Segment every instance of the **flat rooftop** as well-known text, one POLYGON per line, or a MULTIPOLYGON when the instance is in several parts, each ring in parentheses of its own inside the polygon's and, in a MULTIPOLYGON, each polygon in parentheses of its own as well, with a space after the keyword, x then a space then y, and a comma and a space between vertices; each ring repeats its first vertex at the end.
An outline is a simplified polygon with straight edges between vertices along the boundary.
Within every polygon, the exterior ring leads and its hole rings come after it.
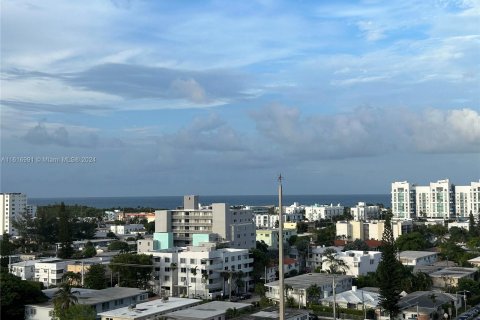
MULTIPOLYGON (((284 284, 292 287, 292 289, 306 289, 313 284, 322 285, 328 284, 332 284, 333 279, 334 275, 337 282, 347 279, 351 279, 351 276, 341 275, 335 275, 323 273, 310 273, 288 278, 284 278, 284 284)), ((275 287, 279 286, 279 280, 267 283, 264 286, 275 287)))
MULTIPOLYGON (((272 319, 278 319, 280 318, 279 314, 278 307, 271 307, 266 309, 265 309, 256 313, 248 315, 245 315, 235 318, 237 320, 259 320, 263 319, 267 320, 272 319)), ((308 314, 308 310, 300 309, 294 309, 287 308, 285 311, 285 320, 291 319, 295 319, 300 316, 308 314)))
POLYGON ((433 255, 437 255, 437 253, 436 252, 426 251, 410 251, 406 250, 408 251, 403 251, 399 252, 399 255, 400 259, 416 259, 433 255))
POLYGON ((430 277, 439 277, 446 276, 454 278, 462 278, 462 277, 470 275, 478 271, 477 268, 470 268, 454 267, 450 267, 452 268, 447 268, 434 272, 430 274, 430 277))
POLYGON ((186 309, 175 311, 164 315, 169 318, 182 319, 209 319, 220 316, 226 313, 227 309, 235 309, 240 310, 251 306, 251 304, 245 303, 240 303, 225 301, 214 301, 199 305, 186 309))
POLYGON ((140 318, 151 315, 161 315, 172 311, 178 308, 187 307, 195 305, 201 303, 202 300, 196 299, 183 298, 173 297, 169 297, 169 299, 165 301, 161 299, 154 300, 142 303, 136 304, 135 308, 125 307, 104 312, 98 314, 98 316, 105 317, 111 317, 129 319, 133 319, 140 318))

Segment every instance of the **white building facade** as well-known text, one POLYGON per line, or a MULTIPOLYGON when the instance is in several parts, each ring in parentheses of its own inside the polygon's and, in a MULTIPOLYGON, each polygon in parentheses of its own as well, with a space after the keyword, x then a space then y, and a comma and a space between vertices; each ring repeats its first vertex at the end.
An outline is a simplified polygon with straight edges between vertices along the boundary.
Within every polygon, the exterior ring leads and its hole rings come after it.
POLYGON ((305 206, 305 218, 309 221, 317 221, 323 219, 330 219, 336 216, 341 216, 344 212, 344 207, 339 204, 334 206, 333 204, 327 205, 323 205, 316 204, 309 206, 305 206))
MULTIPOLYGON (((381 252, 375 251, 364 251, 351 250, 343 252, 338 252, 335 257, 344 261, 346 266, 344 271, 346 275, 357 277, 360 275, 366 275, 370 272, 375 272, 381 260, 381 252)), ((326 257, 322 257, 322 270, 325 271, 329 270, 330 265, 326 259, 326 257)))
POLYGON ((356 206, 351 208, 350 212, 353 217, 355 221, 358 221, 374 219, 378 219, 380 214, 380 207, 375 205, 368 205, 364 202, 359 202, 356 206))
POLYGON ((245 292, 253 286, 253 279, 251 274, 253 270, 253 258, 250 257, 248 249, 237 249, 229 248, 217 249, 213 246, 204 245, 206 246, 191 246, 184 248, 173 248, 156 252, 149 252, 153 257, 155 268, 155 277, 157 284, 165 295, 172 296, 198 297, 211 299, 223 293, 228 294, 231 285, 231 290, 237 292, 245 292), (229 274, 233 280, 230 282, 229 274))
POLYGON ((13 226, 13 220, 20 216, 22 213, 28 212, 27 205, 27 195, 20 193, 0 193, 0 235, 7 233, 13 236, 19 235, 13 226))
POLYGON ((66 273, 67 265, 73 261, 63 260, 55 258, 49 260, 42 260, 35 263, 35 273, 34 280, 38 282, 42 282, 45 287, 53 286, 57 286, 62 280, 63 275, 66 273))
POLYGON ((395 218, 402 219, 409 219, 417 217, 432 219, 442 219, 444 220, 458 218, 463 219, 467 218, 471 212, 477 220, 480 214, 480 182, 471 182, 470 185, 462 186, 456 186, 451 183, 449 179, 445 179, 432 182, 426 186, 417 186, 406 181, 392 183, 392 211, 395 218))

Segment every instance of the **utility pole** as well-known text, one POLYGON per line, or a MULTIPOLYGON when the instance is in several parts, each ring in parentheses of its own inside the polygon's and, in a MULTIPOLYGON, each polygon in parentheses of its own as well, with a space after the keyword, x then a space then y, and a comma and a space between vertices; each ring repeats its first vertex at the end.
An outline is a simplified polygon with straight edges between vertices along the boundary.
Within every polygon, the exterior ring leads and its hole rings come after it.
POLYGON ((335 274, 333 274, 332 282, 333 296, 333 314, 334 320, 336 320, 337 319, 336 314, 336 287, 335 278, 335 274))
POLYGON ((283 176, 280 174, 278 178, 278 182, 279 184, 278 188, 279 198, 279 297, 279 320, 284 320, 285 316, 284 291, 284 273, 283 266, 284 268, 283 241, 283 209, 282 200, 283 195, 282 182, 283 176))

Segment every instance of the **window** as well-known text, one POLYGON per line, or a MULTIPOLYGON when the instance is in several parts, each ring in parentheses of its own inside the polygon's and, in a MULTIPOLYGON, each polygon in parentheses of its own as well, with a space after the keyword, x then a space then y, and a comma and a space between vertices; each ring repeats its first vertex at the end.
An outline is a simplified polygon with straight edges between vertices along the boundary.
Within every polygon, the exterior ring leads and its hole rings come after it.
POLYGON ((190 259, 190 264, 196 264, 196 259, 190 259))
POLYGON ((180 263, 186 263, 186 259, 184 258, 180 258, 180 263))
POLYGON ((170 281, 170 276, 164 276, 164 281, 170 281))
POLYGON ((226 263, 230 261, 229 260, 228 257, 225 257, 225 261, 226 263))
POLYGON ((170 262, 170 258, 166 257, 165 258, 165 262, 168 262, 166 263, 170 262))
POLYGON ((187 268, 182 268, 180 269, 181 273, 186 273, 187 272, 187 268))

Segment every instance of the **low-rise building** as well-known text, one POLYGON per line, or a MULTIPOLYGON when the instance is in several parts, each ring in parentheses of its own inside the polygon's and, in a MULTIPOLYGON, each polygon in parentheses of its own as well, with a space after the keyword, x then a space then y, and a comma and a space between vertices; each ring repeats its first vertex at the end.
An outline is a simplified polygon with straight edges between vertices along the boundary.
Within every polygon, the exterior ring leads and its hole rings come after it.
MULTIPOLYGON (((335 300, 338 306, 343 308, 354 309, 362 310, 364 307, 368 309, 373 309, 377 307, 379 303, 380 294, 368 291, 362 289, 358 289, 353 285, 351 290, 346 291, 336 294, 335 300)), ((333 306, 334 301, 334 297, 332 296, 320 300, 322 304, 328 306, 333 306)))
POLYGON ((476 267, 480 267, 480 256, 469 260, 467 261, 470 263, 474 266, 476 267))
POLYGON ((350 212, 353 217, 355 221, 361 221, 374 219, 378 219, 381 211, 380 212, 380 207, 376 205, 368 205, 364 202, 359 202, 356 206, 351 208, 350 212))
MULTIPOLYGON (((343 252, 338 252, 335 256, 335 258, 340 259, 345 262, 345 274, 357 277, 360 275, 366 275, 371 272, 375 272, 381 260, 382 252, 374 251, 362 251, 351 250, 343 252)), ((330 265, 328 261, 324 255, 322 263, 322 270, 326 271, 329 270, 330 265)))
POLYGON ((176 311, 165 314, 165 319, 172 319, 183 320, 187 319, 192 320, 225 320, 228 309, 240 311, 251 307, 251 304, 245 303, 240 303, 225 301, 213 301, 207 303, 176 311))
POLYGON ((54 258, 37 261, 35 264, 35 270, 34 281, 42 282, 45 287, 55 286, 62 282, 62 278, 66 271, 68 265, 72 261, 54 258))
MULTIPOLYGON (((235 318, 237 320, 263 320, 268 319, 275 320, 279 320, 280 318, 278 307, 271 307, 252 314, 248 314, 240 316, 235 318)), ((294 309, 286 308, 282 319, 287 320, 309 320, 309 311, 302 309, 294 309)))
MULTIPOLYGON (((442 305, 453 305, 455 309, 461 307, 462 299, 461 295, 450 294, 438 291, 417 291, 408 294, 401 298, 398 304, 400 311, 399 316, 404 319, 414 319, 423 320, 435 319, 434 315, 439 313, 443 315, 442 305)), ((452 310, 452 316, 456 315, 455 310, 452 310)))
POLYGON ((343 247, 327 246, 329 247, 321 246, 315 246, 309 248, 306 260, 306 268, 310 271, 312 272, 318 268, 322 268, 322 261, 323 253, 328 249, 332 249, 336 251, 337 252, 341 252, 342 248, 343 247))
MULTIPOLYGON (((256 241, 261 241, 265 242, 266 245, 267 243, 269 249, 274 250, 278 250, 279 246, 279 229, 269 228, 271 229, 257 229, 256 232, 256 241)), ((297 235, 297 233, 296 229, 283 229, 283 239, 285 244, 291 236, 292 237, 293 235, 297 235)))
POLYGON ((403 265, 414 266, 429 265, 433 265, 437 260, 438 255, 436 252, 424 251, 411 251, 402 251, 398 253, 399 260, 403 265))
POLYGON ((432 273, 429 275, 432 280, 432 286, 435 287, 444 289, 445 288, 457 287, 460 279, 475 279, 475 276, 478 270, 475 268, 450 267, 449 267, 432 273))
POLYGON ((470 225, 468 221, 456 221, 452 222, 449 222, 448 225, 448 230, 449 230, 453 227, 461 228, 467 230, 467 232, 470 228, 470 225))
POLYGON ((158 292, 162 291, 167 296, 172 296, 199 297, 211 299, 220 295, 228 289, 228 277, 225 276, 229 274, 240 279, 244 282, 242 287, 234 287, 233 289, 241 293, 248 291, 254 285, 251 274, 253 270, 253 258, 251 258, 248 249, 242 249, 226 248, 216 249, 215 243, 204 242, 203 245, 183 247, 173 247, 168 249, 145 252, 152 255, 155 268, 154 276, 155 276, 158 292))
MULTIPOLYGON (((321 297, 327 297, 333 295, 333 287, 334 281, 336 286, 336 293, 340 293, 352 289, 352 277, 344 275, 340 275, 320 273, 310 273, 284 279, 284 285, 290 288, 287 293, 287 297, 292 297, 298 303, 303 306, 306 306, 307 299, 306 290, 311 286, 315 284, 319 287, 321 293, 321 297)), ((266 290, 266 297, 270 299, 278 302, 280 297, 279 288, 279 280, 265 284, 266 290)))
POLYGON ((344 207, 339 204, 334 206, 333 204, 327 205, 314 204, 310 206, 305 206, 305 218, 310 221, 317 221, 323 219, 330 219, 336 216, 341 216, 344 212, 344 207))
POLYGON ((130 234, 134 234, 145 231, 144 230, 144 225, 142 224, 127 224, 123 225, 114 225, 110 226, 110 231, 116 234, 123 235, 130 234))
POLYGON ((200 304, 202 300, 183 298, 169 297, 171 298, 158 299, 133 305, 104 312, 97 314, 103 320, 148 320, 159 319, 160 316, 176 311, 185 309, 200 304))
MULTIPOLYGON (((113 287, 100 290, 87 289, 79 288, 75 288, 74 293, 77 298, 77 304, 92 306, 97 313, 128 306, 143 302, 148 299, 148 295, 147 291, 134 288, 118 287, 113 287)), ((53 315, 54 307, 52 300, 44 303, 27 305, 25 307, 25 320, 51 320, 53 315)), ((50 289, 48 290, 44 290, 46 295, 51 299, 58 289, 50 289)))

